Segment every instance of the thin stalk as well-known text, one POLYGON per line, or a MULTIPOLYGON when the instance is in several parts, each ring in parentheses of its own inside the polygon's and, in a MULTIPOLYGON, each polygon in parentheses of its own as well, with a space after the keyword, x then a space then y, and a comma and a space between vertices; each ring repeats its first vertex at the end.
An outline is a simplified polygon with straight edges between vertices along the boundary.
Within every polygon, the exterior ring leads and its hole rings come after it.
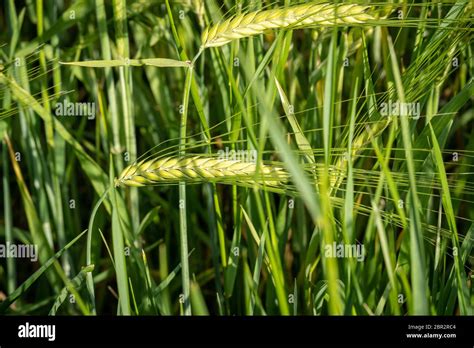
MULTIPOLYGON (((135 125, 133 111, 131 85, 130 71, 128 66, 123 66, 119 68, 119 77, 121 97, 123 123, 125 131, 125 140, 126 150, 124 159, 130 163, 135 161, 137 155, 135 129, 135 125)), ((129 49, 127 23, 126 8, 126 0, 113 0, 115 29, 116 31, 116 40, 119 59, 124 59, 129 63, 129 49)), ((139 221, 139 203, 138 192, 136 188, 130 188, 128 197, 133 232, 138 231, 139 221)))
MULTIPOLYGON (((119 154, 122 148, 120 136, 120 123, 117 106, 118 105, 114 79, 112 69, 107 67, 106 67, 104 71, 107 93, 110 118, 111 122, 113 143, 112 152, 114 154, 115 166, 119 172, 123 167, 119 154)), ((98 26, 98 30, 101 50, 101 55, 104 60, 112 60, 110 42, 107 30, 107 21, 105 9, 105 5, 103 0, 96 0, 96 13, 98 26)))
MULTIPOLYGON (((182 272, 182 285, 184 301, 183 306, 183 311, 184 315, 191 315, 190 294, 189 264, 188 259, 188 248, 187 225, 186 198, 186 186, 185 182, 179 182, 179 205, 180 227, 180 248, 182 272)), ((187 72, 186 77, 183 101, 183 112, 181 117, 180 130, 180 156, 185 156, 186 133, 186 129, 190 91, 193 72, 193 67, 190 67, 187 72)))
MULTIPOLYGON (((13 243, 12 226, 12 214, 10 194, 9 177, 8 156, 7 147, 6 143, 3 143, 2 150, 3 174, 3 188, 4 210, 4 215, 5 219, 4 223, 5 233, 5 241, 7 245, 13 243)), ((9 295, 16 289, 17 282, 16 273, 16 267, 15 260, 10 257, 6 258, 7 268, 7 291, 9 295)))
MULTIPOLYGON (((86 266, 93 265, 92 256, 92 242, 93 224, 95 216, 99 208, 109 192, 110 188, 105 191, 96 204, 93 208, 88 226, 87 233, 86 256, 86 266)), ((88 272, 86 276, 86 284, 89 295, 90 307, 90 313, 95 316, 96 313, 95 303, 95 299, 94 282, 92 272, 88 272)))

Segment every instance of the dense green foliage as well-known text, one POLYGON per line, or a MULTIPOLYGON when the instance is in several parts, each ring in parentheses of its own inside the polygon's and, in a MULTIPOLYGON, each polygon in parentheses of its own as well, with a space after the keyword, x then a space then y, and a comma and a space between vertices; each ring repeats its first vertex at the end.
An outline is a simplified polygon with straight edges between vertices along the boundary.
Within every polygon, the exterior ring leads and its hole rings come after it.
POLYGON ((1 177, 0 244, 37 245, 38 262, 9 256, 0 260, 0 314, 81 314, 170 315, 184 314, 257 315, 328 314, 365 315, 473 315, 474 149, 474 111, 473 6, 471 1, 360 2, 323 20, 314 13, 307 13, 308 22, 286 21, 296 2, 190 0, 0 1, 0 99, 1 177), (214 159, 213 163, 195 159, 194 164, 176 160, 186 155, 214 159), (217 47, 202 43, 203 39, 221 38, 217 47), (356 21, 343 11, 363 11, 356 21), (218 25, 220 21, 245 13, 253 13, 218 25), (163 168, 161 158, 175 158, 163 168), (255 162, 249 169, 241 164, 250 159, 255 162), (272 181, 275 172, 286 174, 272 181), (263 27, 251 27, 251 19, 263 27), (218 162, 224 156, 233 163, 218 162))

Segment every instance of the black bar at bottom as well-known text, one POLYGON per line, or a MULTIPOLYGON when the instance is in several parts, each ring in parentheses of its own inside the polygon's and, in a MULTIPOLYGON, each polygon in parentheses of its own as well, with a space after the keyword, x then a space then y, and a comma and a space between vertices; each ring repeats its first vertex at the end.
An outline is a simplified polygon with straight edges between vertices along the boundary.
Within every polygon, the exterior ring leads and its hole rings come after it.
POLYGON ((303 344, 311 346, 327 345, 400 344, 434 346, 441 345, 474 347, 474 317, 275 317, 103 317, 82 317, 0 316, 0 348, 6 348, 18 345, 25 346, 30 344, 35 346, 54 345, 68 346, 77 345, 105 345, 109 344, 138 346, 146 344, 162 345, 179 344, 193 345, 212 344, 226 345, 231 344, 245 345, 250 344, 282 344, 290 347, 303 344))

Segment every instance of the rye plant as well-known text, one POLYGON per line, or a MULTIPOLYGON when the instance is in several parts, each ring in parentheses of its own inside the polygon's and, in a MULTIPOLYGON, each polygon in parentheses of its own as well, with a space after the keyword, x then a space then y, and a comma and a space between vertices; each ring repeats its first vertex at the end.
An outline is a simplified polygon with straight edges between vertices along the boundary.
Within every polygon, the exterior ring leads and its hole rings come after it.
POLYGON ((0 135, 2 139, 3 208, 1 241, 39 245, 39 265, 22 264, 11 258, 0 264, 1 313, 32 314, 207 315, 302 315, 471 315, 474 302, 472 279, 474 213, 473 54, 473 7, 471 1, 302 2, 233 1, 151 2, 116 0, 112 2, 81 0, 51 4, 39 0, 22 8, 11 0, 5 0, 6 9, 0 23, 9 29, 0 35, 0 135), (65 117, 54 112, 57 104, 94 103, 97 117, 65 117), (228 157, 235 153, 256 156, 228 157))

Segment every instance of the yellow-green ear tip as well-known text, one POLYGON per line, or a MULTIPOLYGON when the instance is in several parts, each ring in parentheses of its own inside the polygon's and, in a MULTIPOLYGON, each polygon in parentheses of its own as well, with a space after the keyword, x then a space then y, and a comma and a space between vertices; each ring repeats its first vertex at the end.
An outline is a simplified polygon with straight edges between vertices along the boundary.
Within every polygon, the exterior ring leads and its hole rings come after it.
POLYGON ((116 188, 120 186, 121 186, 121 181, 117 178, 115 178, 114 181, 114 187, 116 188))

